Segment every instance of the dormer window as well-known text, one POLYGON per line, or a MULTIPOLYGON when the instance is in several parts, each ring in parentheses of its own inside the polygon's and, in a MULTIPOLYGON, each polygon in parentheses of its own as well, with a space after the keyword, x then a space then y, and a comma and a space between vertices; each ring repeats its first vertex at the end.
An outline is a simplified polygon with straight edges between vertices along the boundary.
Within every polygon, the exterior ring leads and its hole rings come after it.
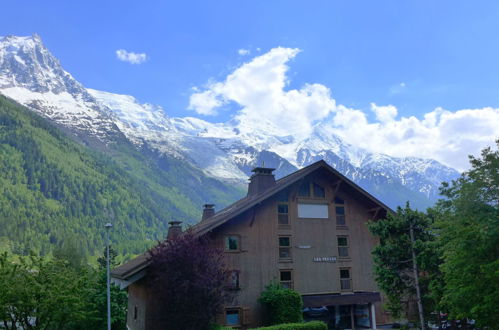
POLYGON ((311 198, 309 197, 318 198, 325 198, 325 190, 323 187, 316 183, 310 182, 306 182, 308 183, 304 183, 299 187, 298 192, 298 196, 301 197, 306 197, 311 198))

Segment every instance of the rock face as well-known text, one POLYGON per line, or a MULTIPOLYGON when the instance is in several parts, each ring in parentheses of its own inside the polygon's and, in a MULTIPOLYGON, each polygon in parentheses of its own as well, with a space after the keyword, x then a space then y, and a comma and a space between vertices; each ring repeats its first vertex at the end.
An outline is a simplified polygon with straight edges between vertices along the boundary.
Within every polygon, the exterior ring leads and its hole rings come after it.
POLYGON ((309 136, 298 139, 292 135, 283 135, 281 131, 263 119, 257 123, 242 119, 221 123, 212 123, 193 117, 176 118, 168 117, 161 107, 139 103, 134 97, 89 89, 84 87, 62 68, 60 63, 43 44, 37 35, 29 37, 0 36, 0 92, 48 118, 84 140, 93 139, 108 145, 119 138, 125 138, 139 149, 150 150, 186 161, 202 170, 208 175, 225 181, 243 183, 248 179, 252 167, 263 165, 276 168, 276 177, 281 177, 322 158, 342 173, 391 206, 402 205, 409 199, 414 206, 421 208, 431 205, 438 197, 438 188, 441 182, 451 180, 459 176, 458 172, 431 159, 409 158, 396 158, 381 154, 374 154, 356 146, 349 145, 333 134, 327 123, 318 123, 309 136))
POLYGON ((31 37, 20 37, 12 36, 0 37, 0 89, 1 93, 34 110, 41 115, 54 121, 66 127, 70 127, 76 135, 86 135, 108 142, 114 137, 121 135, 110 112, 100 106, 95 98, 77 81, 67 72, 63 69, 58 59, 53 56, 43 44, 39 36, 35 35, 31 37))

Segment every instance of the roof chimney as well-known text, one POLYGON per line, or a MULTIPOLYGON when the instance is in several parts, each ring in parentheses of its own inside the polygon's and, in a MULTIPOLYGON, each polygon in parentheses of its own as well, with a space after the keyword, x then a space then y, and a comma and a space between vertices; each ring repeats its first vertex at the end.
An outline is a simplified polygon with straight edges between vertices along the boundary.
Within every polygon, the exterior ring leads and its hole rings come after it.
POLYGON ((248 196, 258 194, 275 184, 275 178, 272 172, 276 169, 271 168, 257 167, 252 170, 253 174, 250 178, 250 182, 248 188, 248 196))
POLYGON ((201 221, 203 221, 211 217, 215 214, 214 204, 204 204, 203 207, 203 212, 201 221))
POLYGON ((181 221, 172 221, 170 222, 169 223, 170 227, 168 228, 167 239, 167 240, 171 240, 176 238, 179 237, 182 232, 181 221))

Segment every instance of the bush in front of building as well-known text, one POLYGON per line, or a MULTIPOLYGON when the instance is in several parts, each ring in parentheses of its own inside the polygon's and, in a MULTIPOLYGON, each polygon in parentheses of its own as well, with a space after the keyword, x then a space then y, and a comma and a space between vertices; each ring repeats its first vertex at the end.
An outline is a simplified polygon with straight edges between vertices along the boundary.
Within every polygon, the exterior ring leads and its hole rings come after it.
POLYGON ((233 330, 233 328, 231 327, 227 327, 215 324, 214 326, 213 324, 210 330, 233 330))
POLYGON ((290 323, 282 324, 266 327, 262 327, 252 330, 327 330, 327 324, 321 321, 311 321, 313 322, 299 323, 290 323))
POLYGON ((301 295, 297 292, 291 289, 282 287, 279 283, 271 283, 263 291, 259 300, 264 306, 266 319, 266 323, 270 325, 278 325, 280 324, 302 322, 303 318, 302 312, 303 306, 301 295))

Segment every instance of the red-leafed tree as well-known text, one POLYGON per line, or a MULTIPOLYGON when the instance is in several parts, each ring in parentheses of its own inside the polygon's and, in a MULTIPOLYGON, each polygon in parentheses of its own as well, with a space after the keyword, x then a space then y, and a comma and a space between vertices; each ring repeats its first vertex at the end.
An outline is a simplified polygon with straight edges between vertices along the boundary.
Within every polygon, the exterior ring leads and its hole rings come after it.
POLYGON ((224 303, 229 298, 229 291, 225 290, 229 273, 226 269, 223 258, 223 251, 214 247, 206 237, 198 237, 187 231, 177 238, 162 242, 149 251, 151 264, 148 273, 150 280, 151 290, 157 299, 155 303, 155 323, 158 329, 197 329, 201 330, 208 329, 215 319, 216 314, 220 311, 224 303))

